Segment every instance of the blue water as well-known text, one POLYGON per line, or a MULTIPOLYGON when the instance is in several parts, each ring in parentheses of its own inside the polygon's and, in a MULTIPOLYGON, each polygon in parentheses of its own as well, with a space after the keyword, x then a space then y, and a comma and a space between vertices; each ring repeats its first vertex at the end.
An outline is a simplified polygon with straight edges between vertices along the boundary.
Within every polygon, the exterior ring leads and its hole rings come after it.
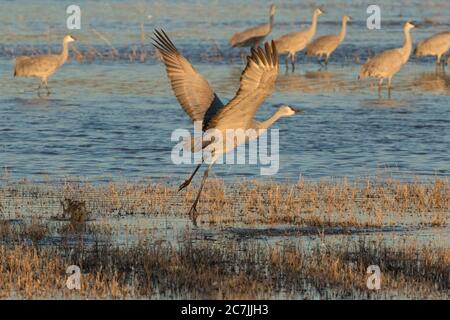
MULTIPOLYGON (((71 1, 44 0, 31 3, 24 1, 1 1, 0 26, 0 146, 0 176, 38 181, 75 177, 86 178, 93 181, 146 178, 179 181, 192 170, 192 166, 172 164, 170 156, 174 143, 169 140, 173 129, 191 127, 190 121, 179 106, 169 86, 163 66, 154 57, 150 43, 151 29, 163 26, 179 48, 206 77, 224 102, 230 100, 236 91, 243 66, 238 50, 231 50, 226 43, 232 33, 267 20, 269 1, 101 1, 77 1, 82 10, 82 30, 73 32, 65 29, 65 8, 71 1), (53 93, 49 98, 39 99, 33 91, 39 83, 35 80, 11 77, 14 55, 59 50, 61 36, 71 32, 81 40, 75 44, 78 51, 85 53, 94 48, 104 56, 80 63, 71 58, 49 81, 53 93), (148 51, 144 62, 128 59, 133 48, 148 51), (145 22, 146 39, 144 49, 140 45, 140 22, 145 22), (119 54, 113 60, 110 55, 111 47, 94 30, 105 36, 119 54)), ((422 28, 413 31, 415 42, 437 32, 450 29, 450 4, 446 1, 399 1, 394 3, 384 0, 378 2, 382 9, 382 29, 371 31, 365 28, 367 1, 322 1, 326 14, 319 18, 318 35, 340 32, 340 16, 347 13, 354 18, 345 41, 332 57, 328 71, 319 71, 314 59, 299 55, 296 74, 280 74, 275 92, 260 109, 256 118, 265 119, 275 110, 271 106, 278 103, 291 104, 306 111, 302 116, 281 119, 274 127, 280 129, 280 169, 275 176, 261 177, 258 165, 217 165, 214 170, 215 175, 229 179, 243 177, 263 179, 296 180, 301 176, 314 179, 346 176, 355 177, 390 174, 404 178, 450 176, 450 74, 436 74, 432 58, 417 59, 413 57, 394 79, 393 98, 387 99, 385 92, 379 100, 373 81, 356 82, 360 64, 365 61, 369 53, 400 46, 403 40, 401 26, 408 18, 422 23, 422 28)), ((304 27, 310 20, 312 2, 289 1, 277 1, 276 25, 271 38, 304 27)))

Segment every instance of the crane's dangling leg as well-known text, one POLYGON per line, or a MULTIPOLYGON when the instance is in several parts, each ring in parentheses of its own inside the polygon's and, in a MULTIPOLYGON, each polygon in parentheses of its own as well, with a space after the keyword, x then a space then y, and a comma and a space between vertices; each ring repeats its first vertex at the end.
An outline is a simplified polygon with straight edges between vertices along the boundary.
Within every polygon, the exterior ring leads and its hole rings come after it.
POLYGON ((318 57, 317 55, 317 62, 321 67, 322 69, 323 66, 320 54, 318 57))
POLYGON ((327 55, 324 62, 325 68, 326 70, 328 66, 329 55, 327 55))
POLYGON ((203 159, 202 162, 199 164, 198 165, 190 177, 181 185, 180 186, 178 191, 180 191, 189 186, 192 181, 193 178, 203 163, 203 159))
POLYGON ((439 59, 440 65, 441 67, 443 72, 445 72, 445 63, 446 65, 445 61, 445 57, 443 60, 441 55, 440 57, 439 55, 439 59))
POLYGON ((391 96, 391 92, 392 88, 391 84, 392 78, 390 78, 392 77, 388 78, 388 97, 390 100, 391 96))
POLYGON ((378 86, 378 93, 380 99, 381 97, 381 92, 383 83, 383 79, 382 77, 379 81, 378 86))
POLYGON ((285 57, 285 63, 286 69, 286 73, 288 73, 289 69, 289 58, 290 54, 288 53, 285 57))
POLYGON ((212 162, 205 171, 203 176, 201 184, 196 198, 189 212, 189 215, 193 222, 194 226, 197 226, 197 216, 198 216, 196 208, 202 192, 204 185, 209 173, 209 171, 211 168, 214 162, 212 162))
POLYGON ((41 97, 40 90, 42 85, 42 81, 41 81, 37 89, 37 93, 38 97, 41 97))
POLYGON ((321 67, 320 67, 319 71, 320 71, 325 68, 326 68, 325 61, 324 57, 323 59, 323 55, 322 53, 319 57, 319 63, 321 67))
POLYGON ((295 69, 296 55, 295 53, 291 55, 292 73, 293 72, 295 71, 295 69))
POLYGON ((47 91, 47 95, 48 97, 51 93, 49 89, 47 79, 44 80, 45 87, 47 91))

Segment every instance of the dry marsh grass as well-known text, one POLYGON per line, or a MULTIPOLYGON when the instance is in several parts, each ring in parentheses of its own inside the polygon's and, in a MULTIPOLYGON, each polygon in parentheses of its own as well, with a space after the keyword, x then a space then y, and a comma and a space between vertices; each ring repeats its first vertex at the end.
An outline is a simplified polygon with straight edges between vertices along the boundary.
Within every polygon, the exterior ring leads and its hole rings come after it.
POLYGON ((80 244, 70 249, 64 246, 40 247, 21 245, 0 245, 0 298, 107 298, 120 299, 131 298, 252 299, 267 298, 312 299, 316 298, 327 299, 432 298, 449 299, 450 253, 448 249, 425 247, 419 248, 414 245, 408 245, 392 248, 382 243, 367 243, 362 239, 356 242, 345 242, 338 246, 325 243, 310 250, 299 244, 286 243, 281 246, 272 247, 255 243, 232 243, 222 246, 217 246, 208 242, 185 241, 177 247, 159 243, 139 244, 124 248, 107 245, 84 246, 80 244), (366 268, 375 263, 382 269, 382 289, 378 291, 368 290, 366 286, 367 277, 366 268), (75 264, 82 269, 81 290, 70 290, 65 287, 66 276, 65 271, 68 266, 75 264))
MULTIPOLYGON (((227 184, 222 180, 210 180, 205 187, 199 207, 199 222, 208 225, 224 225, 237 223, 248 224, 288 224, 321 227, 374 227, 393 226, 402 224, 407 225, 441 227, 447 225, 450 214, 450 186, 448 180, 438 179, 428 182, 406 182, 390 179, 385 180, 369 179, 350 182, 346 178, 333 181, 324 181, 314 182, 302 180, 295 184, 249 181, 227 184)), ((0 188, 0 202, 9 213, 22 211, 25 206, 31 214, 45 215, 51 214, 56 215, 64 205, 73 213, 64 213, 74 219, 87 219, 88 213, 95 215, 166 215, 185 216, 197 192, 196 186, 192 186, 183 192, 178 192, 176 186, 159 183, 111 183, 104 185, 94 185, 87 182, 81 183, 66 182, 62 185, 6 184, 0 188)))
POLYGON ((386 230, 388 226, 406 225, 432 232, 443 230, 447 239, 450 194, 448 181, 442 179, 429 182, 409 182, 370 179, 352 182, 341 180, 312 182, 301 180, 295 184, 249 181, 227 184, 220 180, 209 181, 199 208, 205 233, 197 233, 188 227, 169 234, 155 235, 150 227, 142 236, 126 226, 115 224, 125 215, 127 219, 179 217, 184 219, 197 190, 194 186, 179 194, 176 186, 150 182, 94 184, 87 182, 66 182, 62 184, 3 183, 0 188, 0 298, 89 298, 126 299, 130 298, 251 299, 270 298, 305 299, 367 299, 426 298, 449 299, 450 275, 450 251, 447 240, 432 236, 424 244, 399 233, 391 239, 381 232, 378 237, 365 233, 366 226, 386 230), (66 267, 77 264, 82 270, 81 291, 66 289, 66 267), (370 265, 378 265, 382 272, 382 290, 368 291, 366 269, 370 265), (253 227, 272 226, 275 231, 280 224, 292 226, 292 234, 281 228, 282 242, 269 240, 268 230, 253 227), (357 232, 337 233, 338 237, 328 237, 332 228, 364 231, 358 237, 357 232), (212 239, 206 235, 212 230, 226 234, 212 239), (229 227, 236 232, 244 232, 244 236, 233 237, 229 227), (118 238, 133 235, 135 240, 123 241, 118 238), (305 228, 310 231, 299 234, 296 228, 305 228), (247 232, 246 227, 258 233, 247 232), (444 245, 437 244, 443 239, 444 245))

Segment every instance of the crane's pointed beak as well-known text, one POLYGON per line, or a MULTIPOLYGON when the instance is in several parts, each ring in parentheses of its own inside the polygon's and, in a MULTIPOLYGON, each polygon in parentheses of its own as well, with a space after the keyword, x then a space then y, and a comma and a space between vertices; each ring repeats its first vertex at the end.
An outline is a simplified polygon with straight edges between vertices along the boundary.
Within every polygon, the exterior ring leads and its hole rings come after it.
POLYGON ((291 106, 288 106, 296 113, 294 114, 299 114, 304 113, 304 110, 302 109, 295 108, 291 106))
POLYGON ((273 105, 273 107, 278 109, 281 108, 288 108, 290 109, 296 114, 304 113, 304 110, 293 107, 289 105, 283 104, 275 104, 277 105, 273 105))
POLYGON ((414 28, 419 28, 419 24, 414 21, 410 20, 407 22, 414 28))

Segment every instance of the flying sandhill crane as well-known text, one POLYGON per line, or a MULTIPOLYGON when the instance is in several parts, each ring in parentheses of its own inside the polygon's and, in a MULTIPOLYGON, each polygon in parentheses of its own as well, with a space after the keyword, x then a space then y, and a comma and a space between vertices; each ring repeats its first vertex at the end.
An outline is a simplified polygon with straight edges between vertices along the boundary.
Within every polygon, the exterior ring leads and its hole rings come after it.
POLYGON ((326 35, 318 38, 312 42, 308 45, 306 50, 308 56, 317 56, 319 64, 327 66, 330 55, 334 52, 339 45, 344 41, 346 34, 347 26, 347 22, 352 20, 350 16, 342 16, 342 27, 341 32, 337 35, 326 35), (325 56, 324 62, 319 60, 325 56))
POLYGON ((57 69, 67 61, 69 53, 68 48, 70 42, 76 41, 76 38, 70 35, 66 35, 63 40, 62 51, 60 54, 49 54, 33 56, 18 56, 15 61, 14 76, 21 77, 36 77, 41 79, 41 82, 38 88, 38 94, 40 97, 40 90, 43 84, 47 90, 47 95, 51 94, 48 87, 48 77, 52 75, 57 69))
MULTIPOLYGON (((230 130, 243 131, 250 129, 255 130, 257 134, 251 138, 255 139, 271 126, 276 121, 282 117, 291 116, 302 111, 286 105, 281 105, 272 117, 262 122, 254 121, 254 116, 265 99, 272 94, 278 73, 278 57, 276 48, 274 43, 266 43, 264 50, 259 47, 251 50, 251 56, 247 57, 247 64, 241 76, 240 87, 235 96, 228 104, 224 105, 214 92, 205 78, 199 73, 194 68, 189 62, 177 49, 163 30, 155 30, 153 44, 161 52, 166 68, 167 74, 172 86, 174 93, 183 109, 193 121, 201 121, 205 135, 211 130, 220 132, 224 142, 214 146, 196 198, 189 212, 190 217, 196 225, 197 205, 210 169, 220 156, 249 141, 248 136, 236 135, 228 144, 226 131, 230 130)), ((203 158, 189 178, 180 186, 179 190, 186 188, 191 182, 194 176, 205 161, 205 152, 203 158)), ((212 142, 203 140, 201 148, 205 150, 212 142)))
POLYGON ((429 55, 436 56, 436 64, 438 67, 441 63, 444 67, 444 61, 441 61, 441 57, 448 51, 450 50, 450 31, 445 31, 436 34, 420 42, 416 47, 415 51, 415 55, 420 57, 429 55))
POLYGON ((412 37, 410 32, 415 26, 414 22, 409 21, 404 24, 404 43, 403 47, 385 51, 372 58, 369 58, 362 67, 357 79, 361 80, 367 77, 373 77, 379 79, 378 90, 379 94, 381 94, 381 89, 384 79, 388 79, 388 93, 390 97, 392 78, 401 68, 408 61, 412 51, 412 37))
POLYGON ((270 8, 270 14, 269 23, 264 24, 236 33, 230 38, 229 42, 232 47, 250 47, 257 48, 271 32, 273 28, 274 21, 274 17, 276 10, 275 4, 272 4, 270 8))
POLYGON ((298 32, 292 32, 282 36, 275 40, 275 43, 279 54, 285 55, 286 71, 288 71, 288 60, 290 57, 293 71, 295 70, 296 54, 304 49, 310 42, 313 38, 316 32, 317 26, 317 20, 320 15, 324 13, 320 8, 316 8, 313 13, 312 22, 309 28, 304 31, 298 32))

